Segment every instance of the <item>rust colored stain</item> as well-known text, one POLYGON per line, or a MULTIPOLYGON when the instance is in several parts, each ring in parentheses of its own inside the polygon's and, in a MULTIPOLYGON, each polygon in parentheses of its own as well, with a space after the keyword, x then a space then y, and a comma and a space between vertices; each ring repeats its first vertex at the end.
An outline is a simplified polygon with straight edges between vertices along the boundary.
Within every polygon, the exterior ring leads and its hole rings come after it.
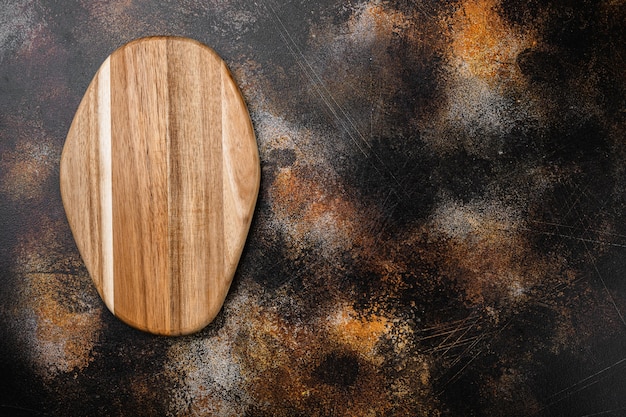
POLYGON ((32 361, 36 372, 44 379, 51 380, 61 374, 80 371, 86 369, 94 359, 93 349, 99 340, 99 335, 102 328, 101 313, 93 304, 97 297, 86 274, 75 274, 78 260, 70 258, 61 259, 60 253, 64 248, 59 244, 57 235, 58 223, 46 216, 40 219, 32 218, 30 227, 25 228, 14 253, 16 263, 15 268, 20 285, 19 297, 14 310, 16 317, 23 326, 23 332, 20 338, 20 344, 32 361))
POLYGON ((565 286, 572 274, 563 275, 563 261, 538 254, 531 250, 524 233, 527 229, 513 213, 507 213, 506 209, 495 207, 452 206, 443 208, 435 219, 432 230, 441 233, 445 255, 443 262, 448 264, 450 276, 460 284, 467 302, 473 305, 494 308, 501 306, 510 306, 527 302, 535 288, 545 285, 552 281, 565 286))
POLYGON ((71 277, 63 277, 63 279, 48 275, 40 275, 32 279, 33 290, 30 294, 34 304, 33 309, 37 319, 36 340, 32 341, 37 347, 43 347, 43 350, 36 352, 40 355, 40 360, 46 374, 50 369, 59 372, 68 372, 76 369, 81 370, 87 367, 92 360, 91 351, 97 342, 101 324, 97 313, 92 311, 82 312, 76 312, 69 310, 67 305, 58 300, 55 291, 63 287, 71 277), (73 334, 72 338, 67 336, 73 334))
POLYGON ((456 66, 461 73, 487 80, 504 77, 509 78, 516 74, 517 70, 516 61, 517 57, 523 50, 536 46, 537 42, 533 35, 531 30, 521 27, 517 27, 505 21, 500 14, 500 0, 469 0, 459 4, 458 8, 450 18, 446 16, 443 22, 449 29, 451 40, 451 63, 456 66))
POLYGON ((5 197, 17 202, 29 199, 37 198, 41 199, 46 191, 42 188, 53 174, 54 165, 59 155, 47 138, 42 138, 41 131, 34 131, 35 137, 18 142, 15 149, 4 152, 0 157, 0 168, 4 173, 0 188, 5 197), (36 139, 38 143, 34 143, 36 139))
POLYGON ((376 413, 382 413, 391 408, 385 393, 380 393, 380 388, 384 383, 373 364, 361 356, 355 356, 348 345, 331 341, 314 329, 304 330, 283 324, 274 317, 261 332, 250 334, 251 347, 242 358, 246 358, 245 367, 251 374, 249 390, 254 399, 250 408, 260 410, 270 415, 291 415, 295 412, 304 413, 314 410, 315 415, 325 415, 334 411, 343 415, 353 415, 361 413, 365 410, 376 413))
POLYGON ((328 250, 348 250, 359 236, 357 229, 360 216, 356 207, 349 201, 342 198, 342 191, 339 187, 329 190, 330 182, 323 188, 316 182, 301 176, 295 169, 285 168, 278 173, 271 189, 270 194, 274 202, 276 218, 288 227, 293 241, 305 244, 307 240, 321 241, 328 250))
MULTIPOLYGON (((378 346, 388 335, 392 326, 382 317, 352 317, 358 313, 350 308, 342 310, 330 317, 304 322, 296 326, 287 322, 270 306, 263 306, 263 299, 249 294, 234 301, 233 309, 227 312, 226 323, 212 343, 203 344, 204 350, 183 353, 182 346, 177 347, 171 362, 182 364, 199 361, 214 371, 205 384, 195 385, 193 374, 212 373, 196 365, 185 367, 188 384, 185 389, 193 394, 189 399, 191 404, 180 402, 178 412, 185 409, 192 414, 209 410, 224 415, 237 415, 246 411, 268 415, 289 415, 312 412, 316 415, 326 415, 334 410, 342 415, 361 415, 364 409, 377 414, 395 409, 390 398, 379 390, 385 383, 384 376, 376 371, 385 359, 378 346), (235 361, 227 365, 220 361, 229 361, 232 354, 235 361), (233 389, 240 394, 234 397, 229 392, 233 389), (215 388, 223 393, 212 393, 215 388), (248 311, 244 317, 240 311, 248 311)), ((247 283, 252 289, 256 287, 251 283, 247 283)))
POLYGON ((334 337, 342 344, 366 357, 372 352, 383 336, 388 335, 392 325, 385 317, 374 315, 359 317, 357 313, 351 308, 347 308, 341 309, 331 321, 332 324, 331 331, 334 337))

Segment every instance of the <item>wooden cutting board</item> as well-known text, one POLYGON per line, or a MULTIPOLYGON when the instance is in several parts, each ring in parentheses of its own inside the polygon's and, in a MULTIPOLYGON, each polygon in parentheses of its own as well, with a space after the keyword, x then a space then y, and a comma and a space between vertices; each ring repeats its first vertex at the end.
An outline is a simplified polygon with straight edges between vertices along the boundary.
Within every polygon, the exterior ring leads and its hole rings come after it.
POLYGON ((247 236, 260 184, 260 165, 254 132, 244 101, 225 64, 211 48, 190 39, 169 37, 151 37, 133 41, 112 53, 101 66, 84 95, 70 128, 61 158, 60 175, 61 195, 70 226, 81 255, 101 297, 113 314, 133 327, 160 335, 181 335, 198 331, 212 321, 221 308, 235 272, 247 236))

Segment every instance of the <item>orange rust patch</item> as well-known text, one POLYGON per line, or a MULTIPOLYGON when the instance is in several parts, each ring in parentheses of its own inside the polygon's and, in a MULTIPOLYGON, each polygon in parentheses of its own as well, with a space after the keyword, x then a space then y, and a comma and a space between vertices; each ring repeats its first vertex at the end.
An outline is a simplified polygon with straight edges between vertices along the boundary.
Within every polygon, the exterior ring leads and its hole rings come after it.
POLYGON ((57 157, 50 144, 45 139, 36 144, 29 141, 22 141, 18 142, 15 151, 6 152, 0 156, 0 172, 2 172, 0 187, 0 192, 14 201, 20 201, 43 198, 44 191, 43 187, 54 170, 54 162, 57 157))
MULTIPOLYGON (((127 39, 130 34, 141 33, 142 29, 146 30, 147 22, 143 20, 138 20, 132 17, 136 7, 132 0, 113 0, 102 3, 98 2, 85 1, 81 1, 83 7, 87 10, 91 18, 89 22, 93 24, 95 33, 101 32, 114 34, 122 39, 127 39)), ((153 22, 153 27, 157 25, 162 22, 153 22)))
POLYGON ((102 326, 100 305, 97 300, 97 294, 87 275, 71 275, 57 272, 79 270, 80 260, 63 254, 64 247, 58 240, 59 228, 63 227, 63 220, 51 219, 44 215, 31 217, 29 227, 23 230, 14 251, 14 271, 23 281, 19 304, 20 310, 17 314, 33 319, 25 329, 25 342, 36 369, 43 378, 53 378, 59 374, 86 368, 93 359, 92 350, 98 341, 102 326))
POLYGON ((343 191, 337 184, 330 181, 322 186, 317 182, 303 177, 296 171, 289 168, 279 170, 269 194, 274 200, 273 207, 276 218, 288 231, 291 238, 299 245, 305 245, 315 242, 323 243, 329 252, 350 249, 359 237, 360 224, 365 223, 354 204, 342 197, 343 191))
MULTIPOLYGON (((250 300, 236 308, 240 316, 231 317, 242 324, 236 328, 227 324, 225 328, 236 333, 228 337, 235 341, 232 347, 233 359, 239 363, 246 396, 249 403, 248 409, 253 409, 269 415, 284 416, 309 413, 312 409, 319 415, 343 415, 348 416, 381 415, 393 408, 388 395, 379 389, 385 384, 384 375, 373 363, 363 359, 355 359, 358 363, 355 378, 347 385, 337 382, 320 379, 317 375, 319 366, 330 356, 336 355, 354 357, 354 350, 345 343, 339 343, 334 336, 329 339, 324 323, 303 323, 293 324, 285 321, 279 313, 273 309, 262 307, 250 300)), ((374 340, 381 330, 376 323, 371 325, 354 323, 348 326, 354 338, 367 333, 374 334, 374 340)), ((359 342, 355 339, 349 339, 353 345, 359 342)))
POLYGON ((29 274, 29 297, 23 303, 31 307, 36 316, 37 324, 31 348, 34 352, 34 358, 42 375, 47 378, 55 377, 58 372, 69 372, 75 369, 82 370, 88 366, 93 359, 91 352, 98 340, 100 330, 102 325, 99 312, 95 310, 90 310, 78 312, 71 311, 69 306, 59 301, 56 292, 71 291, 71 288, 65 288, 61 280, 76 279, 75 277, 62 276, 58 274, 29 274))
POLYGON ((513 305, 525 302, 536 287, 545 285, 547 280, 566 280, 572 278, 564 273, 564 266, 560 260, 538 255, 532 249, 518 220, 503 207, 474 205, 460 206, 453 206, 440 209, 432 228, 442 234, 446 257, 445 266, 441 269, 450 277, 460 284, 466 301, 469 305, 482 305, 489 308, 497 308, 502 305, 513 305))
POLYGON ((373 20, 375 29, 378 36, 388 37, 392 34, 399 34, 406 30, 413 24, 411 20, 407 18, 404 14, 398 11, 385 9, 384 7, 379 4, 375 4, 369 3, 365 9, 365 15, 373 20))
POLYGON ((450 62, 463 73, 487 80, 491 80, 512 75, 517 69, 515 64, 518 54, 525 49, 536 44, 536 39, 532 34, 522 31, 507 24, 498 13, 499 0, 468 0, 463 2, 459 8, 452 17, 443 19, 443 23, 449 32, 451 40, 450 51, 450 62))
POLYGON ((375 346, 379 341, 390 329, 390 324, 387 319, 381 316, 374 315, 370 315, 366 317, 358 317, 357 313, 350 307, 346 306, 337 312, 335 316, 330 319, 331 332, 334 337, 339 343, 348 347, 352 350, 358 352, 365 357, 370 357, 374 351, 375 346))

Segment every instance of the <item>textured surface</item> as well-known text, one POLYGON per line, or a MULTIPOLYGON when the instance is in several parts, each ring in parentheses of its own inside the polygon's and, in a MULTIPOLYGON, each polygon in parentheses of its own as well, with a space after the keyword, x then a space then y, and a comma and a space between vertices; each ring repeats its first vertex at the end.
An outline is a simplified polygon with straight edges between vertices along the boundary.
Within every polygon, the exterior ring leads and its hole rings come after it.
POLYGON ((34 415, 403 416, 621 416, 626 408, 626 216, 625 7, 624 1, 459 0, 455 1, 205 1, 155 2, 146 0, 90 2, 17 0, 0 8, 0 293, 0 402, 6 415, 34 415), (211 325, 196 335, 176 339, 148 336, 118 322, 99 300, 73 242, 57 188, 60 153, 74 113, 95 71, 113 50, 136 37, 158 34, 189 36, 215 48, 231 69, 248 105, 259 144, 262 173, 260 196, 249 237, 224 308, 211 325))
POLYGON ((210 49, 193 40, 173 37, 153 37, 136 40, 115 51, 101 66, 87 90, 75 115, 64 146, 60 167, 60 187, 65 210, 79 250, 99 293, 111 312, 133 327, 162 335, 188 334, 204 327, 216 316, 228 292, 249 228, 259 188, 260 174, 258 151, 249 115, 239 91, 223 61, 210 49))

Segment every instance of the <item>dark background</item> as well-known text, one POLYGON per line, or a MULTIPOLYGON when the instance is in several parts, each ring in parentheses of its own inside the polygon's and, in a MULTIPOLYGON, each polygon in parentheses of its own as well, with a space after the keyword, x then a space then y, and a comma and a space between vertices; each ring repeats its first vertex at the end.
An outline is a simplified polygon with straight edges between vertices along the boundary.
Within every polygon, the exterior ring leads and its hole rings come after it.
POLYGON ((211 415, 224 416, 626 416, 626 3, 621 0, 589 1, 485 0, 425 1, 248 1, 64 1, 2 0, 0 8, 0 416, 101 416, 211 415), (261 190, 248 242, 228 298, 218 318, 199 334, 176 338, 156 337, 131 329, 113 317, 99 299, 73 241, 59 195, 59 160, 67 131, 85 89, 101 63, 115 49, 134 38, 151 35, 189 36, 214 48, 228 64, 246 100, 255 127, 262 166, 261 190))

